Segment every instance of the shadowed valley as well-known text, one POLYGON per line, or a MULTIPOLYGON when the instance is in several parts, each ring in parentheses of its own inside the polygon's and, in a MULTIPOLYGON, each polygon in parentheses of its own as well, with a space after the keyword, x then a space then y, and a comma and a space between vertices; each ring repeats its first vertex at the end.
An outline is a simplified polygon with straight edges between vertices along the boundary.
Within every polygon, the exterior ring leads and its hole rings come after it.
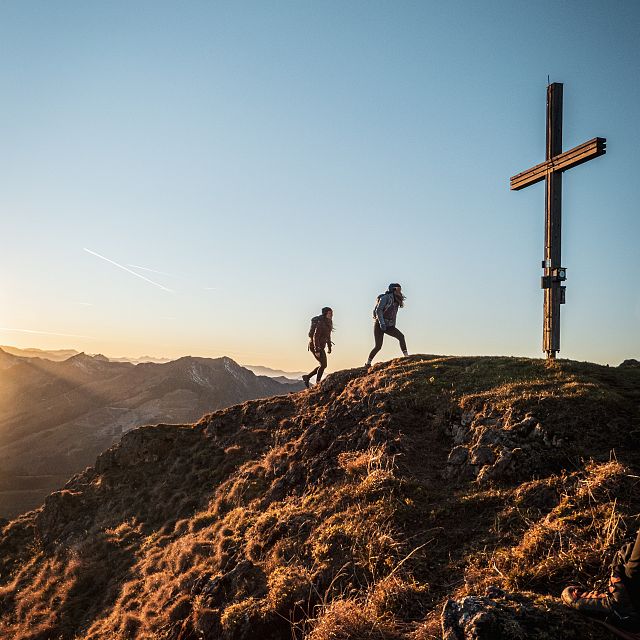
POLYGON ((93 464, 97 455, 119 440, 123 434, 135 427, 151 423, 182 423, 195 421, 205 413, 251 399, 285 393, 302 388, 302 383, 282 384, 270 378, 256 375, 227 358, 212 359, 188 357, 162 364, 148 363, 111 362, 102 356, 79 354, 60 362, 37 358, 21 358, 0 350, 0 517, 8 518, 40 505, 48 493, 61 487, 74 474, 93 464))

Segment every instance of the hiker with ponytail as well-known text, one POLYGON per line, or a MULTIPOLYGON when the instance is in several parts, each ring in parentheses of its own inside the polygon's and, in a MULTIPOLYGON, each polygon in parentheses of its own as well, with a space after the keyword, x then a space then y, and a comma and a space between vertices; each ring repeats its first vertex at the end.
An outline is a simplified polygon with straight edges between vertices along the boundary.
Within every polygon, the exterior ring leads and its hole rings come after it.
POLYGON ((374 327, 374 338, 375 344, 365 365, 368 368, 371 364, 373 359, 382 347, 384 335, 389 335, 398 339, 403 355, 407 357, 408 353, 404 335, 395 326, 398 309, 404 306, 405 297, 402 292, 400 283, 390 283, 387 292, 381 294, 377 297, 376 304, 373 311, 374 327))

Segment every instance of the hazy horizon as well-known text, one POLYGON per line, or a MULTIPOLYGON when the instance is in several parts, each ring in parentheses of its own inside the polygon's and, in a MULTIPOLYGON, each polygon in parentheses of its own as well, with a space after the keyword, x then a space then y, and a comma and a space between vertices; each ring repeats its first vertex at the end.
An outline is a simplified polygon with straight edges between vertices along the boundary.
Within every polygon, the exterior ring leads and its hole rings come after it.
MULTIPOLYGON (((148 353, 136 355, 117 353, 91 352, 85 351, 72 347, 62 347, 54 349, 47 349, 39 347, 28 346, 20 347, 16 345, 0 345, 0 348, 8 347, 19 350, 40 350, 45 352, 62 351, 74 351, 78 353, 85 353, 91 356, 102 355, 111 360, 119 359, 134 360, 144 359, 173 361, 183 357, 219 358, 224 357, 229 357, 244 367, 259 367, 289 373, 304 373, 309 367, 300 369, 277 367, 269 363, 237 360, 227 353, 207 354, 195 352, 191 353, 179 353, 172 356, 168 356, 148 353)), ((469 356, 473 357, 494 356, 492 355, 511 357, 530 357, 516 354, 488 354, 474 353, 422 354, 417 352, 409 355, 423 355, 449 357, 469 356)), ((393 349, 388 348, 385 353, 381 353, 381 357, 376 358, 375 362, 388 361, 402 356, 402 354, 395 354, 393 349)), ((587 361, 597 364, 616 366, 628 359, 637 359, 637 356, 630 355, 617 362, 607 362, 587 361)), ((349 368, 358 368, 361 364, 352 364, 349 368)), ((578 360, 574 358, 563 358, 559 355, 559 359, 578 360)), ((539 356, 532 356, 544 359, 544 353, 539 356)))
MULTIPOLYGON (((63 352, 85 353, 90 356, 102 355, 111 360, 121 359, 134 361, 146 359, 150 361, 172 361, 184 357, 195 357, 210 358, 231 357, 227 354, 223 354, 219 356, 208 356, 197 353, 186 353, 170 357, 158 355, 146 354, 133 355, 129 354, 107 354, 100 352, 84 352, 76 348, 71 347, 52 349, 45 349, 37 347, 19 347, 15 345, 0 345, 0 349, 6 350, 7 348, 18 351, 24 351, 50 353, 63 352)), ((295 371, 285 370, 260 363, 252 362, 237 362, 242 366, 269 369, 279 372, 292 373, 303 373, 303 371, 295 371)))
MULTIPOLYGON (((401 282, 408 301, 397 318, 411 353, 542 357, 542 292, 539 287, 544 236, 544 185, 510 193, 509 177, 544 160, 546 80, 564 83, 564 150, 597 136, 607 137, 607 155, 566 172, 563 182, 563 261, 568 277, 559 357, 614 365, 640 355, 640 215, 640 183, 634 179, 640 148, 638 65, 640 61, 640 3, 540 2, 535 8, 517 3, 428 2, 224 3, 191 2, 85 3, 6 2, 0 7, 2 176, 0 207, 5 221, 0 298, 0 340, 20 347, 67 348, 119 358, 128 353, 227 357, 284 370, 310 370, 315 362, 307 350, 308 321, 325 305, 334 308, 335 346, 327 371, 363 365, 373 342, 371 312, 376 297, 391 282, 401 282)), ((397 342, 387 339, 379 360, 400 356, 397 342)))

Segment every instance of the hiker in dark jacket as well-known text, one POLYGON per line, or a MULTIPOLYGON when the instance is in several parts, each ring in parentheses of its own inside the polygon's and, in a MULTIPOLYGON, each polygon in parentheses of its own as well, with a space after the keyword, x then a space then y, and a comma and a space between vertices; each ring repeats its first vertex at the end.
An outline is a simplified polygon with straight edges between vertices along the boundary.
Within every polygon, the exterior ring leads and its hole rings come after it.
POLYGON ((402 294, 401 285, 397 283, 390 283, 387 292, 378 296, 373 312, 374 324, 374 334, 375 346, 371 351, 364 367, 369 367, 373 359, 382 347, 384 335, 391 335, 399 340, 401 350, 404 356, 408 355, 405 337, 396 327, 396 318, 398 309, 404 306, 405 296, 402 294))
POLYGON ((333 325, 332 321, 333 313, 332 309, 328 307, 323 307, 321 316, 312 317, 309 333, 309 349, 320 364, 315 369, 308 374, 301 376, 305 384, 308 389, 310 380, 315 374, 316 378, 316 384, 320 382, 323 374, 327 366, 327 356, 325 347, 330 355, 332 344, 331 339, 331 334, 333 330, 333 325))
POLYGON ((586 592, 576 585, 568 586, 562 593, 562 600, 567 606, 597 619, 620 637, 636 640, 640 640, 640 529, 634 542, 625 544, 615 555, 612 562, 608 588, 606 592, 586 592))

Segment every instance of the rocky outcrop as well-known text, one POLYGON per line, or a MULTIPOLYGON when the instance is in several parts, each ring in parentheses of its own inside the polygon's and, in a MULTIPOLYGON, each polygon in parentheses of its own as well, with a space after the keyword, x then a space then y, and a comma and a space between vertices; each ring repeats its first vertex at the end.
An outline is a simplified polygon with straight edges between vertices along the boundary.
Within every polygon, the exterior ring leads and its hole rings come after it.
POLYGON ((445 602, 440 619, 442 640, 556 640, 560 638, 576 640, 590 637, 593 632, 593 623, 566 609, 554 598, 537 598, 522 594, 510 594, 497 587, 490 587, 484 596, 472 595, 457 599, 450 599, 445 602))
POLYGON ((478 411, 470 410, 463 411, 458 420, 445 424, 445 433, 451 437, 453 446, 449 455, 444 473, 445 478, 458 478, 462 480, 474 479, 480 484, 508 481, 530 472, 532 463, 538 455, 543 456, 546 449, 563 447, 563 439, 549 432, 534 415, 528 414, 518 421, 511 413, 505 415, 486 407, 478 411))

